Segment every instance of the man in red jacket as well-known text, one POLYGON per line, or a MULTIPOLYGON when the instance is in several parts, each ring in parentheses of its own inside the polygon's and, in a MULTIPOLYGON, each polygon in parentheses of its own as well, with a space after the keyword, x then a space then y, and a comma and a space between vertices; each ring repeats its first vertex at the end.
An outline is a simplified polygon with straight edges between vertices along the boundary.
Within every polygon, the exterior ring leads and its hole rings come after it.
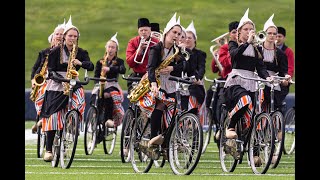
POLYGON ((278 27, 278 33, 276 39, 276 43, 277 47, 284 51, 287 56, 288 62, 288 74, 292 77, 293 77, 294 71, 294 55, 293 50, 286 45, 285 46, 286 32, 285 28, 281 27, 278 27))
MULTIPOLYGON (((149 20, 146 18, 139 18, 138 21, 138 36, 134 37, 133 38, 129 40, 126 51, 126 61, 130 69, 131 67, 133 71, 133 73, 129 76, 134 77, 142 77, 146 72, 148 61, 148 55, 150 47, 154 45, 159 41, 156 37, 150 37, 151 33, 151 28, 149 20), (148 42, 151 38, 151 41, 148 47, 147 46, 148 42)), ((132 88, 131 86, 132 82, 128 81, 127 85, 128 89, 128 94, 132 88)))

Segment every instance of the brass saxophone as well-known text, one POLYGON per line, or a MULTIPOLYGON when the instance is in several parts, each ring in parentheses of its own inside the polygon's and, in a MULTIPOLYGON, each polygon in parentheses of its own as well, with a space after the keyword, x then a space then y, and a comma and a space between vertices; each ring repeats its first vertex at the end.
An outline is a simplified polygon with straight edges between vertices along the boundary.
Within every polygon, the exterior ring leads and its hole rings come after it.
MULTIPOLYGON (((102 64, 100 78, 102 79, 106 79, 106 74, 102 69, 107 66, 107 59, 108 55, 107 53, 105 57, 102 61, 102 64)), ((100 87, 99 96, 101 98, 103 97, 103 93, 105 86, 106 81, 100 81, 99 83, 100 87)))
MULTIPOLYGON (((66 77, 68 79, 73 79, 79 76, 79 74, 76 70, 75 66, 73 65, 72 60, 75 59, 76 55, 76 43, 73 42, 73 46, 72 51, 69 57, 67 70, 66 77)), ((63 82, 64 90, 64 95, 68 95, 69 93, 70 84, 66 82, 63 82)))
POLYGON ((31 99, 34 103, 36 98, 37 97, 39 88, 45 83, 46 79, 45 75, 46 75, 48 59, 49 54, 47 54, 45 58, 44 63, 40 72, 34 76, 35 83, 35 87, 32 90, 30 94, 30 101, 31 99))
MULTIPOLYGON (((128 96, 127 96, 130 102, 134 103, 136 102, 147 93, 150 89, 150 83, 148 79, 149 78, 146 78, 141 81, 140 81, 138 85, 133 88, 128 96)), ((175 53, 164 60, 161 63, 156 69, 155 71, 155 75, 157 79, 158 86, 160 89, 160 82, 159 78, 160 74, 160 70, 166 68, 173 60, 177 55, 179 53, 179 49, 174 42, 175 53)))

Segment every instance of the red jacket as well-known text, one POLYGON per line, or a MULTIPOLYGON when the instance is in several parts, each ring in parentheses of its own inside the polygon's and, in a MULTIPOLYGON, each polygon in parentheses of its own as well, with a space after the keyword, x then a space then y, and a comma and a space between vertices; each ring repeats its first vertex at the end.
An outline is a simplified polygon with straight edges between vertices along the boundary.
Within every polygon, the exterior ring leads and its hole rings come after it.
POLYGON ((285 53, 287 55, 288 63, 288 74, 292 77, 293 77, 294 71, 294 54, 291 48, 286 48, 285 53))
POLYGON ((221 64, 223 68, 223 72, 221 73, 216 66, 216 64, 214 58, 215 57, 213 57, 211 65, 212 72, 217 73, 218 71, 219 76, 223 77, 221 78, 226 78, 226 77, 231 71, 232 70, 231 59, 230 55, 228 51, 228 44, 225 44, 221 46, 219 50, 219 61, 221 64))
MULTIPOLYGON (((140 36, 137 36, 129 40, 128 45, 126 51, 126 61, 130 68, 132 68, 134 72, 144 74, 146 71, 147 70, 148 58, 149 51, 151 46, 155 45, 155 44, 150 42, 150 45, 146 53, 145 58, 142 64, 137 64, 139 63, 134 62, 134 58, 140 42, 140 36)), ((141 62, 143 55, 144 54, 138 54, 137 57, 136 61, 141 62)), ((158 39, 156 38, 152 38, 153 43, 154 42, 158 42, 158 39)))

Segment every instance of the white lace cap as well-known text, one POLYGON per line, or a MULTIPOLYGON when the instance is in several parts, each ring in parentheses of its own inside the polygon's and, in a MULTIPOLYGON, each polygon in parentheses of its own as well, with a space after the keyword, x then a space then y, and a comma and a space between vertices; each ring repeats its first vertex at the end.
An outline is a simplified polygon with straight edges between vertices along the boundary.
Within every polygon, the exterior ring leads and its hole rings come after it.
POLYGON ((249 8, 248 8, 245 13, 243 17, 241 19, 237 28, 238 31, 240 27, 241 28, 246 22, 250 22, 254 25, 253 26, 255 30, 255 26, 253 22, 248 18, 249 8))
POLYGON ((196 41, 197 39, 196 30, 194 26, 193 19, 192 21, 189 25, 185 30, 187 33, 189 31, 193 33, 195 37, 196 41))
POLYGON ((274 14, 272 14, 266 22, 265 22, 263 30, 264 31, 266 32, 269 27, 275 27, 277 30, 277 26, 273 23, 272 19, 273 21, 274 14))
POLYGON ((118 32, 116 32, 116 34, 112 36, 110 40, 114 41, 117 45, 119 51, 119 45, 118 41, 116 37, 118 32))
POLYGON ((71 14, 68 21, 65 25, 65 28, 63 34, 64 34, 69 30, 72 28, 75 28, 78 32, 78 36, 80 36, 80 32, 78 28, 72 24, 71 14))

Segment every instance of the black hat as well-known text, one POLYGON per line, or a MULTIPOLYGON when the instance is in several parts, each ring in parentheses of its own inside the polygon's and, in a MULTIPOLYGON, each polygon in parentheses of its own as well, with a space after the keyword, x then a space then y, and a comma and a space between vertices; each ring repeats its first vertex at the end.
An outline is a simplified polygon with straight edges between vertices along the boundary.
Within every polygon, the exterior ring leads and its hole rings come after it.
POLYGON ((237 28, 239 24, 239 22, 238 21, 234 21, 230 23, 229 24, 229 32, 230 32, 235 29, 237 30, 237 28))
POLYGON ((278 29, 278 33, 284 35, 282 36, 286 36, 286 29, 282 27, 277 27, 278 29))
POLYGON ((160 28, 158 23, 150 23, 151 28, 151 32, 152 31, 160 32, 160 28))
POLYGON ((146 18, 139 18, 138 21, 138 28, 143 27, 147 27, 145 26, 150 27, 150 24, 148 19, 146 18))

